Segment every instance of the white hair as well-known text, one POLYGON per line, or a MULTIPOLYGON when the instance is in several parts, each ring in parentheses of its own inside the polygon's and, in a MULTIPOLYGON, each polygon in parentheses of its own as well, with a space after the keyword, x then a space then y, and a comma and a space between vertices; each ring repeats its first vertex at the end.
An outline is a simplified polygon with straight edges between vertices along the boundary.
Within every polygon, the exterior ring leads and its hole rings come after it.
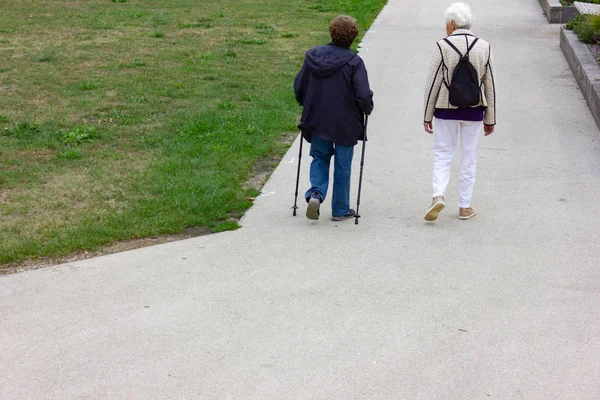
POLYGON ((445 15, 446 23, 449 23, 454 20, 456 24, 456 29, 470 29, 474 18, 473 14, 469 5, 465 3, 459 2, 455 2, 449 6, 446 10, 445 15))

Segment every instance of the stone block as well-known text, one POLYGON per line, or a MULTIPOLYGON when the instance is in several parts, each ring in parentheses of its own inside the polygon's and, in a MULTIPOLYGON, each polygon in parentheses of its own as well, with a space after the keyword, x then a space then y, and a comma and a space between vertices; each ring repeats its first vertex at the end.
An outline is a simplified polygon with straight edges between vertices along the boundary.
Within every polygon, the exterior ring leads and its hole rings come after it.
POLYGON ((562 50, 582 93, 595 120, 599 128, 600 126, 600 67, 587 46, 578 39, 575 33, 562 27, 560 37, 560 45, 562 50))
POLYGON ((539 0, 543 10, 546 17, 550 23, 567 23, 571 19, 580 14, 576 7, 563 7, 559 0, 539 0))

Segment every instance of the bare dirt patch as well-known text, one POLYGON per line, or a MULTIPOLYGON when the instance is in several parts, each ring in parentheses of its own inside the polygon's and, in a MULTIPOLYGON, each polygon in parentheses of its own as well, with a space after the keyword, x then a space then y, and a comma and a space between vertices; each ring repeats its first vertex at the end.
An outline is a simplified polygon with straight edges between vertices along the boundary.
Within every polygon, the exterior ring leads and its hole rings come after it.
MULTIPOLYGON (((261 190, 266 183, 270 175, 281 161, 281 156, 259 160, 253 168, 252 173, 246 184, 247 187, 258 190, 261 190)), ((285 132, 281 134, 280 142, 286 145, 291 145, 298 133, 296 132, 285 132)))

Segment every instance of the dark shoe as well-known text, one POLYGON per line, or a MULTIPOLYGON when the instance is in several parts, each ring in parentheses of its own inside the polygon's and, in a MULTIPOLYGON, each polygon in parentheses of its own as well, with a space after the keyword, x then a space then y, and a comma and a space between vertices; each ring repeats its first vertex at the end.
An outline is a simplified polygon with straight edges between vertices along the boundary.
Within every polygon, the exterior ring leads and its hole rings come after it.
POLYGON ((318 220, 319 218, 320 213, 319 208, 320 210, 320 199, 315 197, 310 197, 307 208, 306 213, 306 217, 309 219, 314 220, 318 220))
POLYGON ((353 209, 349 209, 348 213, 347 213, 343 216, 336 217, 332 217, 332 221, 341 221, 355 217, 356 213, 353 209))

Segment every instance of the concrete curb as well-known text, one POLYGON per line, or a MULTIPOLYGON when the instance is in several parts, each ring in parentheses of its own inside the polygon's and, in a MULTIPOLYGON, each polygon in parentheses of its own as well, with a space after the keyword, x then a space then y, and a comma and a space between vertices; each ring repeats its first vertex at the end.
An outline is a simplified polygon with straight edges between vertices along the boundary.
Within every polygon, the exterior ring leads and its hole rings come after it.
POLYGON ((576 8, 572 6, 562 6, 559 0, 539 0, 540 4, 549 23, 567 23, 571 19, 579 14, 576 8))
POLYGON ((575 33, 562 27, 560 37, 560 45, 564 54, 582 93, 595 120, 596 124, 600 127, 600 67, 585 44, 578 39, 575 33))

